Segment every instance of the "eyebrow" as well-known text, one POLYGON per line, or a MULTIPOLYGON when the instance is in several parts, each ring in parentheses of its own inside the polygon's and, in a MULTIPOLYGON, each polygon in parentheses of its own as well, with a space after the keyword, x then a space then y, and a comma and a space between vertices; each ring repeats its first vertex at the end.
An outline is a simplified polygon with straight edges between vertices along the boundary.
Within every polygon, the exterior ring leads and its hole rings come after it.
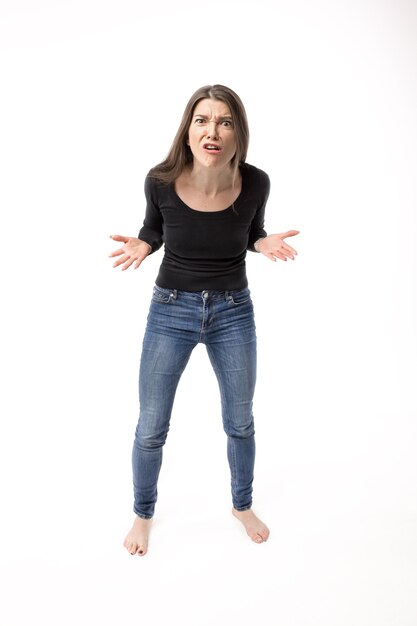
MULTIPOLYGON (((221 116, 218 118, 216 118, 222 120, 227 119, 232 120, 232 116, 227 115, 225 116, 221 116)), ((194 119, 196 117, 202 117, 207 119, 208 116, 203 114, 198 114, 194 115, 194 119)))

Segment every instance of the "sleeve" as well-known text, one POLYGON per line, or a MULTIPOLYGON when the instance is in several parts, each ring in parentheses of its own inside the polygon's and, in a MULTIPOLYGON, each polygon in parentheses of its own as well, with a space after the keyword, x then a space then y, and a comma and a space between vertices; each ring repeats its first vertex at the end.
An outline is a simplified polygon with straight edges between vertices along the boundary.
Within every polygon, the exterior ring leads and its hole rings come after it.
POLYGON ((267 236, 267 233, 264 228, 265 209, 268 199, 270 191, 270 180, 268 175, 260 169, 261 174, 259 183, 259 191, 261 200, 251 224, 248 241, 247 250, 255 252, 254 244, 259 239, 267 236))
POLYGON ((159 249, 163 243, 163 218, 156 199, 157 196, 156 181, 148 176, 145 178, 144 189, 146 200, 146 207, 145 216, 142 227, 139 232, 138 238, 144 241, 150 245, 152 249, 150 253, 151 254, 159 249))

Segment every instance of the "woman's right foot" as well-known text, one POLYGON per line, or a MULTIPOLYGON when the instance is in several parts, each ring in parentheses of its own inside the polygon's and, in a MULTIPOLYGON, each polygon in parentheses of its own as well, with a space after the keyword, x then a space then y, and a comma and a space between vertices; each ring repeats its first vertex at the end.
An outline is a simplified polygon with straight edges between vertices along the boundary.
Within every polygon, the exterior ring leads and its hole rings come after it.
POLYGON ((141 556, 146 554, 148 547, 148 539, 152 518, 148 519, 142 518, 137 515, 131 529, 124 540, 123 544, 131 555, 137 554, 141 556))

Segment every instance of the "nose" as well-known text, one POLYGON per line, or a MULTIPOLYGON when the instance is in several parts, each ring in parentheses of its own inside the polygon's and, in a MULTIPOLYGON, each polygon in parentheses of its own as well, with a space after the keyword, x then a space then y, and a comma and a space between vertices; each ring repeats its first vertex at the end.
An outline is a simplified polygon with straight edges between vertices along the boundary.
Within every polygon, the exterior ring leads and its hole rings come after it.
POLYGON ((209 121, 208 124, 207 129, 207 133, 208 137, 213 138, 218 136, 217 122, 215 121, 209 121))

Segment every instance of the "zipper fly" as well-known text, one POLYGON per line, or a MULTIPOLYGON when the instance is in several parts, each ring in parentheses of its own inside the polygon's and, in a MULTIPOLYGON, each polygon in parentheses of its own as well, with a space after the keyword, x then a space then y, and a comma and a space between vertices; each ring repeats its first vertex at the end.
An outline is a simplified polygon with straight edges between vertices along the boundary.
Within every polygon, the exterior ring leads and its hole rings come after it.
POLYGON ((203 306, 202 307, 202 320, 200 332, 200 338, 205 331, 208 319, 208 295, 209 297, 208 291, 204 290, 202 293, 203 306))

